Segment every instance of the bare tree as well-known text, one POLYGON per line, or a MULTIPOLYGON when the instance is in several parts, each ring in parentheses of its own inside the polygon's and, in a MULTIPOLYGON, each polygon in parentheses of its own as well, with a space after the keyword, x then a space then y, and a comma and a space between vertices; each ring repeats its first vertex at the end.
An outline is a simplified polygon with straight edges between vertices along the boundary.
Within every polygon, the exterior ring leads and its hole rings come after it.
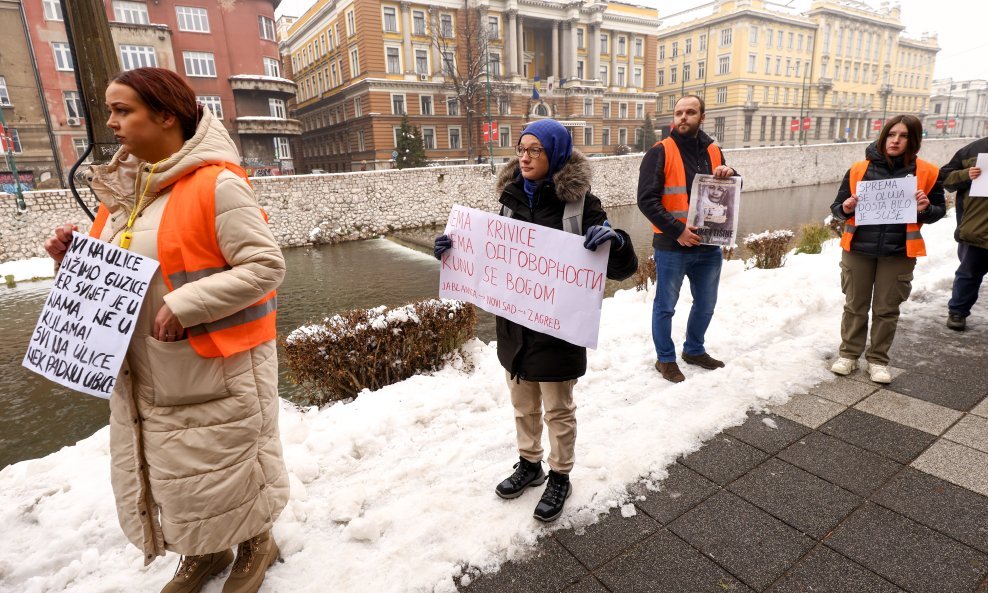
POLYGON ((453 25, 443 22, 438 12, 434 12, 431 30, 431 42, 440 53, 441 73, 445 79, 445 86, 456 96, 461 110, 466 119, 466 134, 465 143, 468 161, 472 161, 477 153, 477 117, 483 118, 487 111, 488 84, 492 102, 505 95, 507 91, 500 75, 489 69, 491 31, 486 18, 486 11, 476 4, 476 0, 464 0, 463 8, 459 10, 453 25))

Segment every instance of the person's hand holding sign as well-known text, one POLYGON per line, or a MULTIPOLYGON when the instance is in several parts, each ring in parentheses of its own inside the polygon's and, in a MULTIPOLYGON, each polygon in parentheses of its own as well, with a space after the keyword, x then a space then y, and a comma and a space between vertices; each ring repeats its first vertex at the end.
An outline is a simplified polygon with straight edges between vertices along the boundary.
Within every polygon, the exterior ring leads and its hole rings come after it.
POLYGON ((715 178, 726 178, 734 176, 736 172, 734 169, 725 165, 720 165, 714 169, 712 173, 715 178))
POLYGON ((857 195, 852 194, 850 197, 845 200, 842 204, 842 208, 845 214, 851 214, 855 210, 858 199, 857 195))
POLYGON ((605 242, 610 241, 619 249, 624 245, 624 239, 618 233, 611 228, 609 221, 604 220, 603 225, 594 225, 588 228, 585 234, 584 248, 595 252, 597 247, 605 242))
POLYGON ((968 173, 969 171, 969 176, 972 181, 976 179, 980 176, 981 172, 981 169, 977 167, 970 167, 968 173))
POLYGON ((73 232, 79 228, 70 224, 64 224, 54 229, 54 236, 45 241, 44 247, 49 256, 59 264, 61 263, 67 251, 72 239, 73 232))
POLYGON ((699 228, 697 227, 688 225, 677 239, 677 242, 684 247, 692 247, 700 244, 701 239, 699 235, 694 232, 699 228))
POLYGON ((926 193, 922 189, 918 189, 915 195, 917 207, 917 212, 920 213, 924 212, 930 205, 930 201, 926 193))

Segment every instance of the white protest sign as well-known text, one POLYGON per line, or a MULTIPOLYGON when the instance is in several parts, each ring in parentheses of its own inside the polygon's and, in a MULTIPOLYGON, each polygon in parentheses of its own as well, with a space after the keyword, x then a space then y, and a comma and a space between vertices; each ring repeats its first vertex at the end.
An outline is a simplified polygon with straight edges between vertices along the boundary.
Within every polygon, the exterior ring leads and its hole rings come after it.
POLYGON ((972 180, 972 184, 968 195, 974 197, 988 197, 988 153, 978 153, 975 166, 981 170, 981 173, 977 179, 972 180))
POLYGON ((452 240, 452 247, 442 256, 439 297, 470 302, 487 311, 534 330, 554 336, 579 346, 596 348, 610 245, 605 243, 592 252, 583 247, 584 237, 454 204, 445 232, 452 240))
POLYGON ((900 178, 879 180, 858 181, 855 194, 859 197, 854 213, 855 226, 887 224, 915 223, 917 219, 917 205, 915 196, 917 189, 917 177, 912 176, 900 178))
POLYGON ((75 233, 41 313, 22 363, 24 367, 68 388, 102 398, 109 398, 128 347, 140 309, 158 262, 79 233, 75 233))

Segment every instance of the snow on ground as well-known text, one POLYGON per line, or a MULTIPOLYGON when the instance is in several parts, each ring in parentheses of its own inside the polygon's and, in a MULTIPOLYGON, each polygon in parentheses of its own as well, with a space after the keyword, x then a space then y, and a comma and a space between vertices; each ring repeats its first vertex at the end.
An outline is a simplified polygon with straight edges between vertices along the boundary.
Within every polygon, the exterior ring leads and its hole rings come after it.
POLYGON ((0 263, 0 279, 12 274, 16 281, 26 281, 34 279, 47 278, 53 278, 55 274, 54 269, 54 263, 52 259, 47 257, 39 257, 22 260, 0 263))
MULTIPOLYGON (((742 262, 726 262, 721 282, 720 302, 706 341, 710 353, 727 361, 726 368, 711 372, 684 365, 687 382, 666 383, 653 368, 655 357, 650 335, 652 292, 622 291, 604 302, 599 350, 590 353, 588 374, 576 386, 579 426, 573 494, 561 519, 551 527, 540 526, 531 516, 542 490, 534 488, 513 502, 497 499, 492 490, 516 461, 512 408, 493 346, 474 340, 464 347, 472 368, 456 362, 431 375, 414 377, 341 405, 300 410, 284 403, 280 424, 292 489, 291 500, 274 528, 285 562, 270 569, 263 592, 452 592, 458 575, 494 570, 507 559, 523 557, 549 528, 588 525, 602 512, 628 502, 627 485, 642 477, 653 483, 663 479, 668 465, 723 429, 743 421, 746 410, 779 403, 830 376, 825 359, 836 354, 842 300, 838 275, 839 247, 832 240, 821 255, 791 255, 784 269, 745 271, 742 262)), ((30 593, 67 590, 82 593, 123 591, 156 592, 171 576, 178 558, 172 554, 144 568, 140 552, 127 544, 117 525, 108 474, 108 428, 42 459, 22 462, 0 470, 0 590, 30 593)), ((904 307, 904 314, 943 318, 956 258, 951 217, 924 229, 930 254, 917 268, 912 301, 904 307)), ((690 298, 685 286, 673 329, 681 341, 690 298)), ((223 579, 215 579, 203 591, 219 593, 223 579)))

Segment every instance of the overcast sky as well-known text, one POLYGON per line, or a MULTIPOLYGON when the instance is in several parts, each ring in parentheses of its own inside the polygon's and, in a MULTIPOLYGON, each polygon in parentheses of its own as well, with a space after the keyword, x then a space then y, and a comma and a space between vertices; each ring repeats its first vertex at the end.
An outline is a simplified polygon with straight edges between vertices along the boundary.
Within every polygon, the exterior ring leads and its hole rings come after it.
MULTIPOLYGON (((902 10, 901 17, 909 36, 918 37, 924 31, 938 34, 938 40, 941 50, 938 55, 934 78, 971 79, 988 79, 988 2, 981 0, 900 0, 902 10)), ((633 3, 659 8, 660 16, 674 13, 706 3, 689 0, 624 0, 633 3)), ((283 14, 301 16, 307 8, 313 4, 313 0, 283 0, 277 12, 279 16, 283 14)), ((792 5, 804 9, 808 8, 811 0, 792 0, 792 5)), ((865 2, 876 9, 880 5, 878 1, 865 2)))

